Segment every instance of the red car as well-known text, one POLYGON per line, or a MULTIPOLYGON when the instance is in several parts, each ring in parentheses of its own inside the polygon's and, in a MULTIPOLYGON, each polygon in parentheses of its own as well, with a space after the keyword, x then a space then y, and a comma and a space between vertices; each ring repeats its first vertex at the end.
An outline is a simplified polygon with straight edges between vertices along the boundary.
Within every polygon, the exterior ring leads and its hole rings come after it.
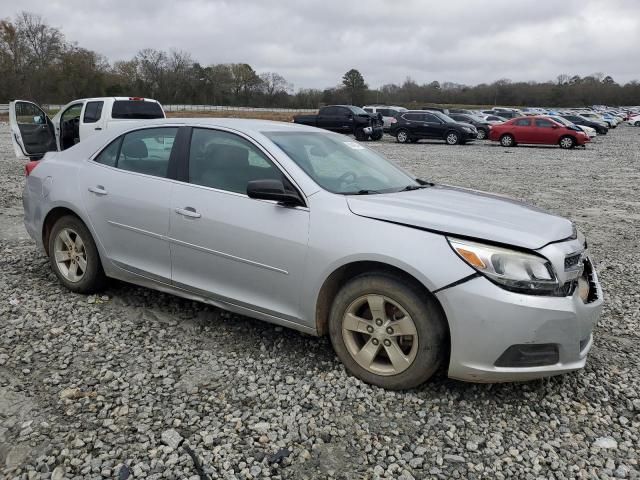
POLYGON ((550 118, 543 116, 529 116, 525 117, 518 117, 492 127, 489 137, 491 141, 499 141, 502 146, 507 147, 512 147, 518 144, 532 144, 559 145, 561 148, 570 149, 576 146, 583 146, 590 141, 588 136, 581 130, 576 127, 566 126, 557 122, 550 118))

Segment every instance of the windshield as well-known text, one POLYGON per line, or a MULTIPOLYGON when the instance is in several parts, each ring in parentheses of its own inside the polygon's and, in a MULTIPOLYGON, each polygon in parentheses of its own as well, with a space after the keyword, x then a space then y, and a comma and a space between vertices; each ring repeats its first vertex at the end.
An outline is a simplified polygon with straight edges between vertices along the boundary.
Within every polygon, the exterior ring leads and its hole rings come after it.
POLYGON ((548 118, 550 118, 555 121, 564 125, 568 126, 572 126, 573 124, 573 123, 566 119, 561 117, 556 116, 552 116, 548 118))
POLYGON ((339 194, 363 194, 386 193, 422 187, 417 181, 388 160, 345 136, 321 132, 262 132, 283 151, 319 185, 328 191, 339 194))
POLYGON ((368 113, 363 109, 359 107, 355 106, 350 106, 348 107, 354 114, 359 115, 367 115, 368 113))
POLYGON ((449 123, 455 123, 457 122, 447 115, 440 112, 435 111, 431 111, 429 112, 435 115, 442 120, 449 123))

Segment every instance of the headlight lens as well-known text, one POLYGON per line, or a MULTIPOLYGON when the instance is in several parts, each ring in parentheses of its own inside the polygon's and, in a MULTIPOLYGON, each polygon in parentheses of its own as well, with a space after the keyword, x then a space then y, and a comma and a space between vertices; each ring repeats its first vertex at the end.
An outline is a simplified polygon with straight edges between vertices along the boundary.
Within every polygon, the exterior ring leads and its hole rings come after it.
POLYGON ((521 293, 541 295, 561 295, 558 281, 551 263, 543 257, 515 250, 452 238, 447 239, 455 252, 468 264, 494 282, 507 289, 521 293))

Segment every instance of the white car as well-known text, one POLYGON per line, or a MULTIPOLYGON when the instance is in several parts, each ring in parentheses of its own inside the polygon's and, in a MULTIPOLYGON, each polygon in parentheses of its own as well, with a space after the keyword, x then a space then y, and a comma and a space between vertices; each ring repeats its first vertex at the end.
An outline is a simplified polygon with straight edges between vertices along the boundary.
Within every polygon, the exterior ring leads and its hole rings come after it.
POLYGON ((640 127, 640 114, 637 114, 637 115, 630 117, 627 121, 628 124, 634 126, 636 126, 640 127))
POLYGON ((383 131, 388 133, 390 129, 391 125, 397 122, 397 116, 404 112, 408 111, 406 108, 397 106, 373 105, 368 105, 363 107, 364 110, 369 113, 378 113, 382 114, 383 120, 383 131))
POLYGON ((586 133, 589 137, 589 138, 593 138, 597 136, 597 133, 595 129, 591 127, 587 126, 580 125, 576 125, 576 127, 577 127, 586 133))
POLYGON ((99 132, 126 121, 134 121, 166 118, 163 108, 156 100, 139 97, 96 97, 98 98, 77 99, 62 107, 55 116, 49 119, 43 108, 33 102, 22 100, 11 101, 9 110, 11 135, 16 155, 37 158, 42 157, 46 151, 54 150, 63 151, 99 132), (51 145, 46 145, 41 141, 45 138, 50 139, 51 145))

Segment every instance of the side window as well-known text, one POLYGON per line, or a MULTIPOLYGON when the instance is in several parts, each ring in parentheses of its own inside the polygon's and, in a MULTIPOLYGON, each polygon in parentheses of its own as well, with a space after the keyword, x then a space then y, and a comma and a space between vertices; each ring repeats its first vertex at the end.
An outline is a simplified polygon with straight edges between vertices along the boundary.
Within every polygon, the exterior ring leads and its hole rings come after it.
POLYGON ((421 114, 413 113, 407 113, 403 115, 403 118, 409 121, 418 121, 422 120, 422 116, 421 114))
POLYGON ((336 107, 327 107, 323 109, 322 109, 320 113, 323 115, 337 115, 338 113, 338 108, 336 107))
POLYGON ((61 118, 62 122, 71 121, 75 119, 79 119, 83 107, 82 103, 72 105, 68 108, 62 113, 61 118))
POLYGON ((34 104, 26 102, 16 102, 15 107, 16 120, 18 124, 38 125, 42 125, 46 123, 46 116, 42 110, 34 104))
POLYGON ((434 115, 430 114, 426 113, 428 114, 423 114, 424 121, 426 122, 440 124, 438 123, 443 123, 434 115))
POLYGON ((84 113, 83 120, 84 123, 95 123, 100 120, 104 102, 102 101, 94 101, 92 102, 87 102, 84 113))
POLYGON ((514 125, 519 126, 530 126, 530 119, 519 119, 514 122, 514 125))
POLYGON ((192 135, 189 156, 189 182, 195 184, 232 192, 246 194, 247 185, 249 181, 267 179, 284 180, 282 172, 254 145, 240 136, 222 131, 208 129, 194 128, 192 135))
POLYGON ((108 145, 94 160, 95 162, 109 166, 115 167, 117 163, 118 154, 122 140, 122 137, 119 137, 108 145))
POLYGON ((338 107, 337 110, 337 115, 339 115, 341 117, 347 117, 352 113, 349 109, 341 107, 338 107))
POLYGON ((116 163, 117 168, 129 171, 160 177, 166 177, 171 153, 176 135, 178 131, 178 127, 163 127, 133 131, 127 134, 122 137, 122 143, 116 163))
POLYGON ((372 108, 367 107, 363 109, 365 110, 365 111, 369 113, 374 113, 374 109, 372 108))
POLYGON ((536 127, 545 128, 550 128, 554 125, 551 121, 544 119, 535 119, 535 125, 536 127))

